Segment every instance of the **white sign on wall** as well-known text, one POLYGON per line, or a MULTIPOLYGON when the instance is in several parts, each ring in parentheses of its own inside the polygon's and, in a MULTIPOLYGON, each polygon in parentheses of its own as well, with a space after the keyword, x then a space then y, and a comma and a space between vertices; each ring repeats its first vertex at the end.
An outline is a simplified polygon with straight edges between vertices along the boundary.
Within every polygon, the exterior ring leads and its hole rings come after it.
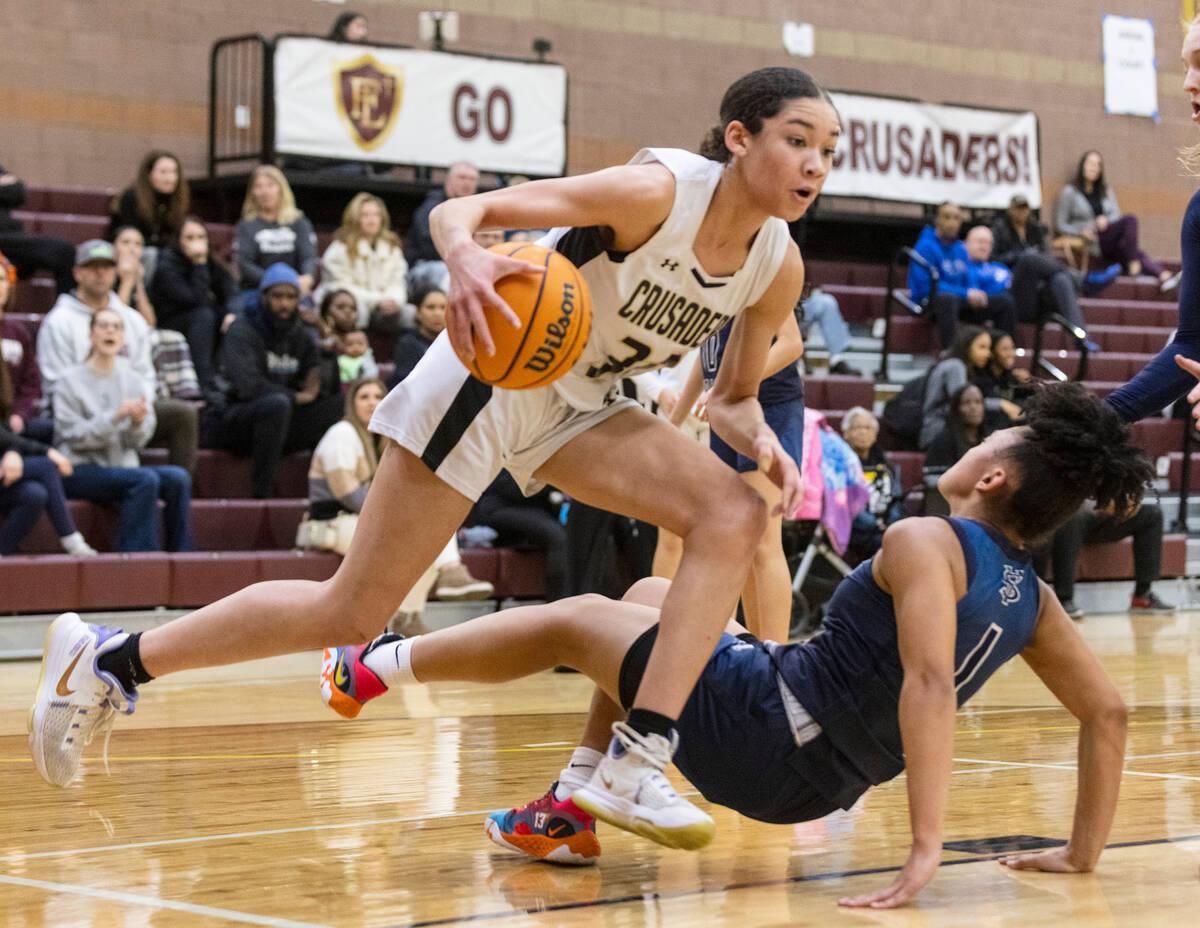
POLYGON ((447 166, 459 160, 470 161, 483 170, 557 176, 565 171, 566 72, 560 65, 506 61, 429 51, 331 42, 322 39, 284 36, 277 39, 274 58, 276 150, 281 153, 389 163, 447 166))
POLYGON ((1158 121, 1157 83, 1154 26, 1150 20, 1104 15, 1102 21, 1103 45, 1103 64, 1105 88, 1105 108, 1107 113, 1146 116, 1158 121))
POLYGON ((822 190, 828 194, 934 204, 948 200, 973 208, 1006 208, 1013 194, 1023 194, 1035 209, 1042 204, 1037 116, 1031 112, 1009 112, 897 100, 835 91, 831 96, 841 115, 843 129, 833 168, 822 190))

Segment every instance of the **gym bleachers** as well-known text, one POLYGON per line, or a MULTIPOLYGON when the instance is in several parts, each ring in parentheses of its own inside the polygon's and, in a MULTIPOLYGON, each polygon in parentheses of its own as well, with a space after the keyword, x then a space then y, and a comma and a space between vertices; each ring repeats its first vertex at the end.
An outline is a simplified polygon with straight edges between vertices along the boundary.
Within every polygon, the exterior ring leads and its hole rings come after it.
MULTIPOLYGON (((92 609, 201 606, 257 580, 293 577, 322 580, 332 575, 340 559, 333 553, 294 550, 295 531, 306 509, 308 454, 289 455, 281 464, 271 500, 250 499, 250 461, 221 451, 200 450, 193 479, 193 524, 197 553, 104 554, 96 558, 78 558, 58 553, 58 541, 45 518, 30 536, 19 555, 0 559, 0 612, 51 612, 66 608, 92 609)), ((1102 349, 1090 357, 1088 384, 1102 393, 1111 391, 1142 367, 1168 339, 1177 312, 1151 282, 1122 278, 1105 292, 1104 298, 1082 301, 1090 332, 1102 349)), ((60 236, 75 243, 105 234, 113 191, 31 188, 23 211, 16 213, 28 231, 60 236)), ((884 265, 836 261, 808 261, 807 280, 837 297, 846 320, 865 325, 883 315, 887 269, 884 265)), ((544 555, 540 550, 516 548, 464 548, 461 555, 473 575, 494 583, 497 597, 531 598, 543 595, 544 555)), ((867 377, 806 377, 806 405, 822 412, 836 430, 846 410, 853 406, 876 407, 876 383, 867 377)), ((1171 455, 1170 484, 1177 488, 1181 460, 1179 423, 1151 419, 1134 426, 1138 441, 1154 456, 1171 455)), ((1079 567, 1082 579, 1115 578, 1133 575, 1128 541, 1086 548, 1079 567)), ((15 318, 33 335, 56 297, 52 279, 40 276, 18 283, 15 318)), ((931 325, 923 318, 897 316, 893 321, 892 350, 931 355, 937 350, 931 325)), ((110 545, 116 521, 113 508, 73 501, 72 508, 83 535, 102 550, 110 545)), ((1076 371, 1079 357, 1062 342, 1061 334, 1048 329, 1043 343, 1046 356, 1070 375, 1076 371)), ((1164 576, 1183 575, 1186 565, 1186 538, 1169 535, 1164 544, 1164 576)), ((919 485, 923 455, 916 452, 888 452, 900 468, 902 487, 919 485)), ((226 258, 232 253, 233 225, 211 223, 209 229, 214 252, 226 258)), ((142 457, 146 463, 165 463, 165 451, 147 448, 142 457)), ((1025 348, 1032 344, 1032 327, 1021 327, 1020 340, 1025 348)), ((390 350, 390 339, 377 347, 385 358, 390 350)), ((322 241, 327 243, 329 230, 320 230, 322 241)))

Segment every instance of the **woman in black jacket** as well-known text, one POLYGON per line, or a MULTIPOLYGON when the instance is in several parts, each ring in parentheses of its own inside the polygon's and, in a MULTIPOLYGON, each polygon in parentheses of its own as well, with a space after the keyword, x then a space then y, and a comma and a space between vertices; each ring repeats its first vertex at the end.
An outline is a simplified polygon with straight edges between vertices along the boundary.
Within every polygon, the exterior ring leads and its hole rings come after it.
POLYGON ((204 223, 193 215, 185 218, 169 248, 162 253, 150 289, 150 301, 156 309, 158 326, 180 332, 186 336, 202 391, 212 387, 218 335, 229 303, 237 291, 231 275, 217 259, 210 254, 208 234, 204 223))

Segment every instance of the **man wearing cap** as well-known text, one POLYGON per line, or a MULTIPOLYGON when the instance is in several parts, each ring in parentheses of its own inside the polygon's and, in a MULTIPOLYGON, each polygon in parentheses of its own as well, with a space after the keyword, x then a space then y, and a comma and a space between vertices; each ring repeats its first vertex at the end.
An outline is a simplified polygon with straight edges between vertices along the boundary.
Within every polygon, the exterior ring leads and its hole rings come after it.
POLYGON ((257 304, 235 320, 226 333, 220 351, 219 365, 227 402, 223 409, 213 409, 206 420, 206 434, 216 446, 253 458, 252 493, 256 499, 270 496, 278 463, 285 451, 312 450, 326 430, 343 417, 344 401, 339 393, 321 395, 320 355, 315 343, 298 318, 300 280, 296 271, 285 263, 275 263, 266 270, 259 283, 257 304))
POLYGON ((1016 194, 1011 199, 1007 210, 998 216, 992 227, 994 239, 994 259, 1010 268, 1013 273, 1012 293, 1020 321, 1034 323, 1052 313, 1057 313, 1082 332, 1087 329, 1077 297, 1080 292, 1089 296, 1098 293, 1111 283, 1120 273, 1119 265, 1084 275, 1070 270, 1049 253, 1042 224, 1032 218, 1030 203, 1024 194, 1016 194))
POLYGON ((55 385, 66 370, 85 361, 90 349, 90 322, 95 312, 108 307, 118 313, 124 321, 126 349, 133 370, 146 382, 148 395, 158 397, 153 404, 157 425, 149 444, 168 448, 168 463, 191 471, 194 465, 198 434, 198 414, 195 407, 185 401, 161 397, 151 357, 150 329, 144 318, 134 309, 121 301, 113 290, 116 273, 115 253, 111 244, 98 238, 81 243, 76 250, 73 274, 76 285, 74 292, 61 294, 39 328, 37 338, 37 359, 42 378, 44 400, 48 410, 55 385))

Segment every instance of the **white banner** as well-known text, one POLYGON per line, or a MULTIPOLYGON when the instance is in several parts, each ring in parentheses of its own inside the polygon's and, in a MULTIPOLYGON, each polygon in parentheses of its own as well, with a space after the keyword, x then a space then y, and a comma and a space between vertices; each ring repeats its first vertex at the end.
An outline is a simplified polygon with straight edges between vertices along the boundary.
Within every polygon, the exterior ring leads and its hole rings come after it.
POLYGON ((849 93, 832 93, 844 127, 832 171, 822 190, 828 194, 934 204, 949 200, 972 208, 1005 208, 1014 194, 1023 194, 1035 209, 1042 205, 1037 117, 1033 112, 1006 112, 904 101, 849 93))
POLYGON ((339 43, 314 38, 282 37, 276 41, 274 64, 276 120, 275 145, 280 153, 404 164, 446 166, 464 159, 484 170, 542 175, 562 175, 565 164, 566 71, 559 65, 505 61, 428 51, 339 43))
POLYGON ((1129 18, 1107 14, 1102 17, 1103 63, 1105 86, 1105 109, 1107 113, 1146 116, 1158 121, 1157 85, 1154 28, 1151 20, 1129 18))

